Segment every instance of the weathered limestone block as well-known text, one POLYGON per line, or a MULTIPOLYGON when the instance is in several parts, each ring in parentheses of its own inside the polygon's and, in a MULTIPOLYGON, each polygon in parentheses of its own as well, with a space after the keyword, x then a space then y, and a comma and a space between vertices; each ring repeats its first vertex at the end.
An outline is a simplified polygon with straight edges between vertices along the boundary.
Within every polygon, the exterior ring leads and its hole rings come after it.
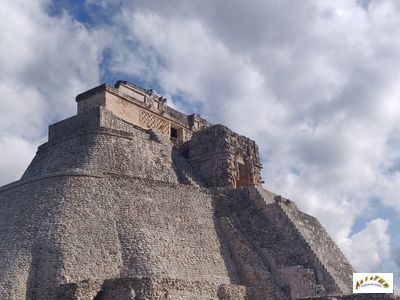
POLYGON ((193 133, 190 141, 185 144, 181 147, 181 151, 193 167, 203 179, 207 186, 211 187, 224 186, 242 187, 243 186, 261 186, 261 165, 257 146, 255 142, 243 136, 241 136, 222 125, 214 125, 193 133))

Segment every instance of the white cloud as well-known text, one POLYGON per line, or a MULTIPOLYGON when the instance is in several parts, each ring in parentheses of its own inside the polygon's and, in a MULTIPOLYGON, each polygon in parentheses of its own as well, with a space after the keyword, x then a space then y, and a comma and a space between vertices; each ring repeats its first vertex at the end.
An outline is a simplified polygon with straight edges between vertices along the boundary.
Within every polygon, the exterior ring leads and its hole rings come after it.
POLYGON ((1 180, 4 184, 12 181, 21 176, 24 171, 32 160, 36 150, 36 146, 30 142, 18 136, 8 135, 2 135, 0 138, 0 153, 1 161, 0 159, 1 180))
POLYGON ((390 238, 387 232, 388 226, 389 224, 387 220, 375 219, 368 223, 366 228, 351 237, 342 247, 354 266, 357 272, 377 272, 382 265, 383 261, 390 257, 390 238))
POLYGON ((50 17, 47 12, 51 2, 46 0, 35 1, 5 0, 0 7, 0 25, 2 36, 0 43, 0 127, 1 147, 0 152, 4 154, 0 156, 0 185, 21 177, 23 169, 22 162, 26 167, 28 161, 33 155, 38 142, 43 140, 47 132, 47 124, 71 115, 75 112, 74 98, 76 94, 98 83, 99 77, 99 61, 102 47, 94 42, 96 36, 65 13, 59 16, 50 17), (15 168, 11 166, 13 161, 15 168))
POLYGON ((5 79, 6 80, 0 83, 1 98, 0 103, 0 134, 7 134, 11 133, 28 138, 33 139, 43 131, 44 120, 46 120, 46 104, 43 100, 43 97, 36 87, 30 86, 15 82, 13 80, 5 79))

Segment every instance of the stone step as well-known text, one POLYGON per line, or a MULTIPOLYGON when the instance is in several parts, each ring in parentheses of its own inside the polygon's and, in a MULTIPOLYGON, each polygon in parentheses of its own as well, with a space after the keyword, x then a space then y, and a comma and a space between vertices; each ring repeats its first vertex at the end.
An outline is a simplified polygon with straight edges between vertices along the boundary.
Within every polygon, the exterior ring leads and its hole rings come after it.
MULTIPOLYGON (((326 271, 330 276, 336 287, 342 292, 345 292, 349 289, 341 282, 337 282, 339 281, 335 278, 340 278, 340 274, 338 274, 336 270, 330 267, 324 263, 324 258, 318 253, 320 252, 315 250, 317 249, 314 249, 313 245, 309 243, 308 239, 305 236, 301 229, 301 227, 298 223, 298 220, 296 220, 293 214, 296 214, 295 210, 290 211, 287 207, 282 201, 278 203, 286 217, 289 219, 294 226, 299 235, 301 236, 304 241, 308 246, 317 259, 319 260, 321 265, 326 271)), ((334 244, 333 240, 332 243, 328 243, 330 244, 334 244)), ((323 233, 327 234, 326 232, 323 233)))
POLYGON ((178 178, 181 183, 198 187, 204 187, 204 185, 199 178, 199 177, 187 161, 181 154, 178 150, 174 149, 172 151, 172 155, 173 163, 174 163, 178 178))
MULTIPOLYGON (((320 223, 312 222, 312 224, 308 224, 306 223, 300 224, 299 220, 303 217, 297 208, 294 203, 279 196, 273 194, 261 188, 255 188, 259 197, 258 201, 264 201, 265 204, 257 203, 256 206, 263 211, 263 215, 269 220, 272 221, 276 220, 277 216, 281 215, 288 220, 288 223, 291 223, 298 236, 302 239, 320 263, 320 264, 330 276, 334 285, 335 285, 337 290, 343 291, 347 290, 346 286, 336 280, 337 277, 340 278, 336 271, 325 264, 323 259, 309 241, 312 237, 305 233, 314 225, 318 227, 323 228, 320 223), (271 203, 272 196, 274 203, 271 203), (291 208, 288 206, 290 205, 295 206, 291 208)), ((327 234, 326 232, 321 230, 321 234, 327 234)))

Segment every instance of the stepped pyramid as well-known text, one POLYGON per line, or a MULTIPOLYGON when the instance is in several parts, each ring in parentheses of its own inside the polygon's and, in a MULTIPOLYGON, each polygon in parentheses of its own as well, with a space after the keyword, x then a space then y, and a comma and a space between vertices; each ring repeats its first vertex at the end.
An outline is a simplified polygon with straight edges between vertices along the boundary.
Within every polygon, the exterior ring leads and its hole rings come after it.
POLYGON ((353 268, 316 218, 299 211, 295 203, 262 188, 261 167, 257 145, 254 141, 239 135, 222 125, 212 125, 197 114, 186 115, 168 106, 165 98, 124 81, 118 81, 114 87, 104 84, 77 96, 78 115, 49 126, 49 141, 39 147, 35 157, 20 180, 0 188, 0 299, 89 299, 298 299, 312 297, 323 299, 350 299, 353 268))

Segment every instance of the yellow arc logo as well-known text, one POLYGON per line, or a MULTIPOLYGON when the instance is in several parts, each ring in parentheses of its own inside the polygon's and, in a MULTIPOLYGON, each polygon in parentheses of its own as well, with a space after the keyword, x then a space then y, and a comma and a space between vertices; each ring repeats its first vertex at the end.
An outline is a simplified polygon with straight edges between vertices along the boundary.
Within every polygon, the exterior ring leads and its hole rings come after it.
POLYGON ((360 280, 356 281, 355 285, 355 289, 357 289, 360 287, 368 286, 372 285, 379 286, 385 288, 389 288, 390 286, 384 279, 377 275, 375 276, 369 276, 371 277, 366 276, 366 277, 360 280))

